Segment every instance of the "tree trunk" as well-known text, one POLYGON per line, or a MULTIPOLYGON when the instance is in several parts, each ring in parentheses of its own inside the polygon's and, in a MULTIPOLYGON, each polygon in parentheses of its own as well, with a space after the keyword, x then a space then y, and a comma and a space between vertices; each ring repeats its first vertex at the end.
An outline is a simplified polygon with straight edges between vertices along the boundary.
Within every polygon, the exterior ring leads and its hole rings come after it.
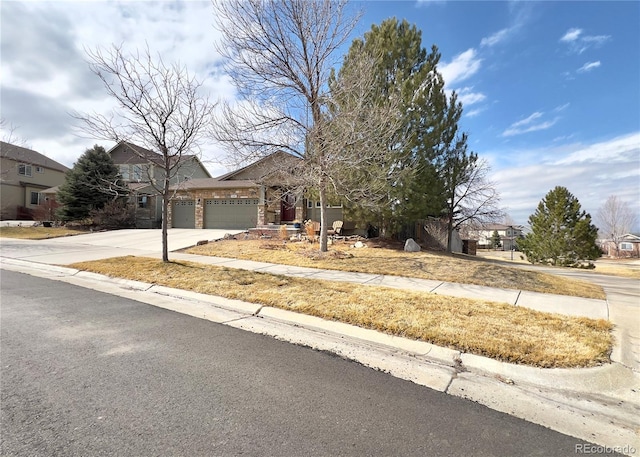
POLYGON ((326 210, 327 212, 326 195, 326 191, 323 185, 321 185, 319 190, 320 204, 320 252, 328 252, 328 244, 327 219, 326 210))
POLYGON ((452 253, 452 244, 453 222, 453 216, 451 213, 448 218, 447 227, 447 253, 452 253))
POLYGON ((169 262, 168 251, 168 216, 169 196, 167 191, 162 196, 163 199, 162 204, 162 222, 161 226, 162 236, 162 258, 163 262, 169 262))

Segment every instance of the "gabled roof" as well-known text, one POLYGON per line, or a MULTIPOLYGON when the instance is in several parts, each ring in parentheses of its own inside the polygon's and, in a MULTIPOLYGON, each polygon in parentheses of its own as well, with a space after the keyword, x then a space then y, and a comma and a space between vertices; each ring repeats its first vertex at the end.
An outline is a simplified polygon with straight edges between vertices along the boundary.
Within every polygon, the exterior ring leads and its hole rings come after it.
POLYGON ((53 187, 52 187, 42 190, 41 193, 46 194, 56 194, 58 191, 60 187, 60 185, 58 185, 53 187))
POLYGON ((22 163, 40 166, 65 173, 69 170, 69 168, 33 150, 19 146, 4 142, 0 142, 0 157, 7 158, 22 163))
POLYGON ((497 223, 493 223, 495 224, 486 224, 481 227, 481 230, 489 231, 500 230, 506 230, 510 228, 512 228, 516 230, 524 230, 525 227, 520 225, 514 225, 516 224, 510 225, 503 224, 497 223))
POLYGON ((265 168, 264 173, 258 173, 260 174, 267 175, 274 170, 269 170, 270 163, 275 163, 278 161, 300 161, 301 159, 283 151, 277 151, 241 168, 217 177, 216 180, 224 181, 233 180, 233 178, 237 176, 253 169, 259 170, 261 168, 265 168))
MULTIPOLYGON (((162 167, 164 166, 162 153, 160 154, 145 148, 126 141, 121 141, 106 152, 110 154, 118 148, 121 147, 129 148, 133 157, 140 160, 140 162, 134 161, 126 162, 133 164, 150 162, 162 167)), ((198 163, 198 164, 207 176, 211 177, 210 173, 204 166, 196 155, 184 154, 180 156, 179 161, 183 163, 192 160, 198 163)), ((116 163, 116 165, 120 165, 120 163, 116 163)))
POLYGON ((250 180, 235 180, 221 181, 216 178, 198 178, 181 182, 180 184, 171 186, 172 191, 177 189, 184 190, 209 189, 229 189, 252 188, 256 188, 260 185, 250 180))
POLYGON ((142 159, 142 160, 156 162, 162 159, 162 155, 142 147, 129 142, 123 141, 118 143, 106 152, 111 155, 113 151, 121 147, 127 148, 131 149, 133 155, 142 159))

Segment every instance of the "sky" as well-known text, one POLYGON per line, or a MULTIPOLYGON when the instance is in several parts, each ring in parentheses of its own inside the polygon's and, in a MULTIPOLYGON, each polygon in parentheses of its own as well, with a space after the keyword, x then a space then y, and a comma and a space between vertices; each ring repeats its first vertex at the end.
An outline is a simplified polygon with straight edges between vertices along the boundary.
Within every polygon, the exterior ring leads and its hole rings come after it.
MULTIPOLYGON (((417 0, 413 1, 359 1, 351 4, 364 13, 352 36, 357 38, 387 18, 405 19, 421 30, 423 47, 437 46, 441 56, 439 67, 449 92, 455 91, 465 110, 459 126, 469 135, 469 147, 491 165, 490 176, 501 196, 500 205, 515 223, 525 225, 542 198, 556 186, 565 186, 580 202, 583 208, 594 217, 608 196, 615 195, 629 203, 639 219, 634 231, 640 228, 640 1, 463 1, 417 0)), ((214 29, 214 9, 209 1, 0 1, 0 116, 29 147, 70 167, 82 153, 97 143, 109 149, 114 143, 79 136, 72 112, 107 112, 113 105, 98 78, 88 70, 85 51, 120 43, 130 52, 147 46, 167 63, 178 62, 202 81, 211 99, 234 101, 237 95, 228 77, 220 70, 221 58, 214 49, 220 33, 214 29)), ((214 144, 204 146, 202 161, 214 177, 230 171, 223 166, 225 152, 214 144)))

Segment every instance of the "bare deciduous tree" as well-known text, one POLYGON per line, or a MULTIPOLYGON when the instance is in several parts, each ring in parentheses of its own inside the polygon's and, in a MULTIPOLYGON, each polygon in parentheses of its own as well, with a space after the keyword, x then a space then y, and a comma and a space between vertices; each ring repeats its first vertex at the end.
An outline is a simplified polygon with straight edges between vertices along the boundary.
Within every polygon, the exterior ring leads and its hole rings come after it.
POLYGON ((172 194, 170 187, 180 168, 183 155, 199 152, 199 142, 211 121, 214 106, 201 91, 202 82, 190 76, 185 67, 175 64, 167 66, 160 57, 154 60, 148 48, 141 52, 126 54, 120 46, 114 45, 107 50, 87 51, 90 68, 102 81, 107 92, 117 103, 117 108, 107 116, 97 113, 73 115, 84 123, 82 129, 93 137, 117 142, 126 141, 137 155, 160 168, 162 177, 151 181, 152 186, 162 197, 162 260, 168 262, 167 230, 168 226, 168 207, 172 194), (148 150, 158 152, 160 156, 149 157, 148 150), (146 150, 136 149, 136 145, 146 150))
POLYGON ((347 15, 347 1, 341 0, 213 0, 223 39, 217 49, 228 61, 227 70, 245 101, 235 106, 225 105, 214 134, 239 161, 255 160, 277 151, 284 151, 300 159, 282 182, 285 187, 311 190, 317 194, 321 208, 320 251, 327 251, 326 205, 332 195, 355 201, 373 199, 382 186, 375 185, 382 180, 392 179, 387 175, 374 177, 372 170, 390 170, 372 165, 385 160, 392 134, 398 127, 398 102, 391 96, 387 103, 371 103, 373 57, 363 53, 361 62, 348 72, 332 77, 332 67, 338 63, 336 53, 350 35, 359 17, 347 15), (367 170, 367 177, 359 176, 358 170, 367 170))
POLYGON ((621 200, 618 196, 613 195, 608 197, 604 204, 599 208, 596 216, 599 229, 601 236, 605 238, 610 238, 615 245, 616 255, 620 255, 619 249, 620 243, 625 234, 630 233, 637 220, 637 215, 626 201, 621 200))
POLYGON ((15 132, 19 129, 5 118, 0 118, 0 137, 3 142, 11 144, 17 146, 29 148, 28 143, 24 138, 20 136, 15 132))
POLYGON ((442 170, 444 176, 445 190, 448 196, 447 207, 448 237, 447 252, 451 252, 452 246, 452 232, 464 224, 481 224, 497 221, 505 214, 497 205, 499 201, 499 196, 494 183, 488 179, 489 165, 485 160, 481 159, 474 153, 466 154, 466 136, 462 136, 448 153, 447 159, 442 170))

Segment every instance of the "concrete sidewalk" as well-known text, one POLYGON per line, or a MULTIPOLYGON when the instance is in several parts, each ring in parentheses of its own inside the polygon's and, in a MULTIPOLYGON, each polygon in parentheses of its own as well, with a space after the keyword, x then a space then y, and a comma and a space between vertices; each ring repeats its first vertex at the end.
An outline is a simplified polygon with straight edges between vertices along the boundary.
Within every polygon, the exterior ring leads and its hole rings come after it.
MULTIPOLYGON (((618 449, 629 455, 640 455, 640 374, 618 363, 587 369, 541 369, 510 364, 425 343, 382 334, 373 331, 272 308, 148 284, 109 278, 58 266, 80 261, 127 255, 141 255, 159 258, 160 252, 70 243, 70 238, 64 243, 47 240, 38 242, 2 239, 0 243, 0 267, 95 289, 247 330, 332 352, 363 364, 441 391, 473 400, 489 407, 600 445, 618 449)), ((609 319, 607 301, 561 296, 397 277, 304 268, 172 252, 170 258, 268 273, 424 291, 446 295, 499 301, 546 311, 609 319)))
MULTIPOLYGON (((516 290, 395 276, 327 270, 217 257, 193 255, 180 252, 171 252, 170 259, 182 260, 259 272, 312 279, 345 282, 427 292, 443 295, 500 302, 542 311, 582 317, 609 319, 608 301, 516 290)), ((0 243, 0 256, 54 265, 67 265, 78 262, 130 255, 161 258, 161 248, 158 230, 136 230, 132 240, 129 234, 119 231, 44 240, 27 240, 3 239, 0 243), (149 245, 158 249, 148 249, 149 245)), ((177 250, 195 244, 194 240, 206 236, 224 236, 225 231, 192 234, 193 230, 182 232, 172 232, 168 238, 173 241, 172 249, 177 250)))

